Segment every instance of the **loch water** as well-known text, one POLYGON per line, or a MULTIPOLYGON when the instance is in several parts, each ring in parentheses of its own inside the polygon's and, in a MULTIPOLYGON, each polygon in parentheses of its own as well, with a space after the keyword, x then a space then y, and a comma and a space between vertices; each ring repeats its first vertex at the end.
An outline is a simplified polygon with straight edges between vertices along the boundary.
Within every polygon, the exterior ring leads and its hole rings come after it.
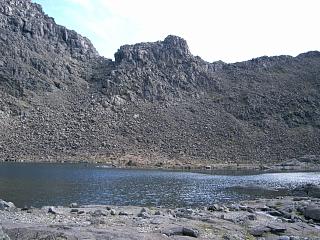
POLYGON ((95 165, 77 164, 72 164, 0 163, 0 199, 14 202, 18 207, 29 206, 40 207, 46 205, 68 205, 73 202, 80 204, 130 205, 141 206, 188 207, 196 207, 207 206, 213 203, 221 203, 263 197, 274 197, 288 194, 288 190, 303 184, 310 183, 320 184, 320 172, 274 173, 252 172, 209 172, 210 174, 176 171, 152 170, 121 169, 115 168, 99 168, 95 165), (273 191, 258 190, 256 186, 265 188, 273 191), (253 186, 240 189, 236 186, 253 186))

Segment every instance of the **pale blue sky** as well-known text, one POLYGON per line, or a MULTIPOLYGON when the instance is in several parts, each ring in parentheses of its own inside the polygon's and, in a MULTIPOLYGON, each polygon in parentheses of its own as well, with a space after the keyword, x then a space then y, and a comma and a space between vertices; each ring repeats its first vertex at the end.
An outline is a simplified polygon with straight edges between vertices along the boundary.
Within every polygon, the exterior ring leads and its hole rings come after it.
POLYGON ((227 62, 242 61, 265 55, 293 55, 312 50, 320 50, 320 33, 319 29, 320 17, 319 11, 320 7, 320 0, 160 0, 32 0, 42 5, 45 12, 55 19, 57 23, 77 31, 91 40, 101 55, 113 59, 113 55, 121 45, 141 42, 162 40, 169 34, 177 35, 186 39, 192 53, 210 62, 220 60, 227 62))

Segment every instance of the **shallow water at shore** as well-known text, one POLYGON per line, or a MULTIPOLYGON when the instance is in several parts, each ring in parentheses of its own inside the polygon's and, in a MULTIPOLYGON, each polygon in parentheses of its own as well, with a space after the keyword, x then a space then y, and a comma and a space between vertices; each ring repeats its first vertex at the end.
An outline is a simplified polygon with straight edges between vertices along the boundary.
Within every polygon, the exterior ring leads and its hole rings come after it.
POLYGON ((237 190, 236 186, 256 186, 277 189, 291 189, 299 185, 310 183, 320 184, 320 173, 310 172, 282 173, 261 173, 232 175, 220 171, 220 175, 215 175, 185 172, 154 170, 148 170, 105 168, 98 168, 94 165, 74 164, 42 164, 0 163, 0 198, 13 202, 18 206, 66 205, 75 202, 82 204, 134 205, 141 206, 156 206, 173 207, 188 206, 193 207, 206 206, 215 202, 222 202, 243 200, 258 197, 275 197, 286 193, 286 191, 257 191, 253 188, 237 190))

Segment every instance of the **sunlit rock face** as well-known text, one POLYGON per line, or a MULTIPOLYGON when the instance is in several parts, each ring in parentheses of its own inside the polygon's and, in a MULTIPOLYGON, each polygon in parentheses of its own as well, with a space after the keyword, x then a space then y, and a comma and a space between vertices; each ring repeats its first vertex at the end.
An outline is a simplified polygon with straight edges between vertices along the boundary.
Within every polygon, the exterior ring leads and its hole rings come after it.
POLYGON ((319 155, 320 149, 320 52, 314 51, 296 56, 262 57, 239 63, 227 64, 220 61, 209 63, 191 54, 185 39, 170 35, 162 41, 121 46, 115 54, 115 61, 100 56, 88 39, 55 23, 53 19, 44 13, 40 5, 24 0, 7 0, 0 3, 0 160, 73 160, 118 161, 153 165, 225 162, 261 164, 309 155, 319 155))

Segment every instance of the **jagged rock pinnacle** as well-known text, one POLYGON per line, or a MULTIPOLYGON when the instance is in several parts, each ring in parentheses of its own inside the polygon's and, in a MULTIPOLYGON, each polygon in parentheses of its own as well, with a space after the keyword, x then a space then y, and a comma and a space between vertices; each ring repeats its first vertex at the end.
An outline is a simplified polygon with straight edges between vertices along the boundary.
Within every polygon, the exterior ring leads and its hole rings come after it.
POLYGON ((121 46, 119 50, 115 54, 115 60, 117 64, 121 63, 126 62, 124 63, 138 64, 142 62, 146 64, 149 62, 159 61, 167 61, 174 62, 178 61, 182 59, 192 57, 188 47, 187 43, 184 39, 177 36, 169 35, 162 41, 155 42, 151 43, 140 43, 133 45, 127 45, 121 46))

